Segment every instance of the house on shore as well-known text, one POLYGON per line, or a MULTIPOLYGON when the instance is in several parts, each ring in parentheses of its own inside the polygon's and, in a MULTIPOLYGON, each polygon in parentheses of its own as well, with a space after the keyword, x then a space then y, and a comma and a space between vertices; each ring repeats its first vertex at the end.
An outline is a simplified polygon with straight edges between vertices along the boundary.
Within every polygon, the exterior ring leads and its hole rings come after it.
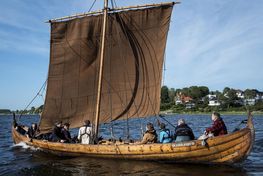
POLYGON ((245 92, 239 89, 237 89, 236 92, 237 97, 241 99, 244 99, 245 98, 244 93, 245 92))
POLYGON ((175 104, 177 105, 182 104, 186 106, 186 109, 190 109, 194 107, 195 107, 195 103, 191 102, 193 101, 192 97, 188 96, 183 95, 185 94, 180 93, 176 95, 175 98, 175 104))
POLYGON ((210 94, 208 96, 207 94, 209 101, 208 106, 220 106, 221 104, 218 100, 216 95, 210 94))

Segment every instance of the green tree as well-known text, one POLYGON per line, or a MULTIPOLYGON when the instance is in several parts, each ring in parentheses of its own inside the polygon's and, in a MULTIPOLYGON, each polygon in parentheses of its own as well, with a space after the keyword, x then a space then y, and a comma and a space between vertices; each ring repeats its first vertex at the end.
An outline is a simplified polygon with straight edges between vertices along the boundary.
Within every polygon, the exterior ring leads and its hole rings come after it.
POLYGON ((39 106, 37 109, 36 107, 35 113, 39 114, 42 113, 43 109, 43 105, 39 106))
POLYGON ((170 101, 169 94, 169 90, 167 86, 162 86, 161 91, 161 103, 169 103, 170 101))
POLYGON ((30 114, 34 114, 36 109, 34 106, 32 107, 31 108, 29 111, 30 114))
POLYGON ((246 89, 244 92, 244 94, 245 98, 250 99, 255 98, 257 93, 257 90, 253 89, 254 90, 250 89, 246 89))
POLYGON ((175 92, 176 95, 181 93, 182 91, 182 89, 176 89, 175 92))
POLYGON ((230 88, 229 87, 225 87, 223 90, 223 93, 225 96, 228 92, 229 90, 230 92, 230 88))
POLYGON ((217 89, 214 93, 213 91, 214 95, 216 95, 217 98, 221 96, 223 94, 219 91, 217 89))
POLYGON ((236 94, 236 90, 231 88, 227 93, 226 101, 225 101, 227 108, 234 107, 236 106, 236 102, 238 99, 237 95, 236 94))
POLYGON ((0 109, 0 114, 11 114, 11 111, 8 109, 0 109))
POLYGON ((174 99, 176 95, 176 92, 174 88, 171 88, 169 91, 169 98, 170 102, 174 103, 174 99))
POLYGON ((205 86, 200 86, 199 88, 201 92, 201 97, 204 97, 208 95, 209 93, 209 88, 205 86))
POLYGON ((190 96, 189 93, 190 95, 190 91, 189 88, 185 87, 186 88, 181 89, 181 93, 185 95, 185 96, 190 96))
POLYGON ((200 89, 198 89, 200 88, 196 86, 193 86, 189 87, 189 95, 196 101, 202 97, 202 93, 200 89))

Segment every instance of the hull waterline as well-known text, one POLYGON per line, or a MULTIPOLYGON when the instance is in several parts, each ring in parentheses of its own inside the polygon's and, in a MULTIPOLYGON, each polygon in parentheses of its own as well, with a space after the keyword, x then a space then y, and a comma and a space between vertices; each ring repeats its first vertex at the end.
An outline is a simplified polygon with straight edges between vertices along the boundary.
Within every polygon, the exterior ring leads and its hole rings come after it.
POLYGON ((253 146, 255 134, 252 116, 248 116, 247 126, 240 130, 230 134, 222 136, 210 138, 206 140, 206 145, 204 145, 204 141, 200 140, 196 140, 184 142, 180 142, 164 144, 146 144, 142 145, 130 144, 113 144, 109 145, 105 144, 92 145, 78 144, 73 144, 53 142, 42 140, 30 139, 19 133, 12 127, 12 134, 14 143, 24 142, 28 145, 33 146, 47 152, 61 156, 81 156, 106 158, 117 159, 147 160, 150 160, 185 163, 193 163, 226 164, 230 164, 243 161, 249 154, 253 146))

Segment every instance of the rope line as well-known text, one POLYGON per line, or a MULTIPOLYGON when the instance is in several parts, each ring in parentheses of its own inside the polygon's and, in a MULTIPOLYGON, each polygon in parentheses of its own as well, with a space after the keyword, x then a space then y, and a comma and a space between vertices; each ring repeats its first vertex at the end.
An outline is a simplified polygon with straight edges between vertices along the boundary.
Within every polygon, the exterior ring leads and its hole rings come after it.
POLYGON ((91 6, 88 11, 89 12, 90 12, 95 4, 96 0, 94 0, 91 6))
POLYGON ((47 78, 46 80, 43 85, 42 85, 40 89, 34 97, 30 102, 24 109, 20 115, 18 119, 19 121, 20 119, 25 112, 26 110, 32 103, 37 97, 37 96, 41 96, 43 95, 39 93, 42 91, 42 88, 43 90, 47 82, 47 78))

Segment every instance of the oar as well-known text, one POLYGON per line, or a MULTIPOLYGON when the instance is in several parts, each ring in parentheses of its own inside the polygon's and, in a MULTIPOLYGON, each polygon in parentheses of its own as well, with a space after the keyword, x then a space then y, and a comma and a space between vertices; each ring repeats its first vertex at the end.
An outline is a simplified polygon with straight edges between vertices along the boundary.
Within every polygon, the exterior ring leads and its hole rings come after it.
POLYGON ((247 123, 247 119, 243 120, 236 126, 236 128, 232 131, 234 132, 240 130, 240 127, 242 124, 246 124, 247 123))
MULTIPOLYGON (((173 127, 176 128, 173 124, 164 118, 165 116, 161 114, 159 114, 160 119, 161 118, 173 127)), ((160 123, 158 120, 158 125, 160 126, 159 122, 160 123)))

